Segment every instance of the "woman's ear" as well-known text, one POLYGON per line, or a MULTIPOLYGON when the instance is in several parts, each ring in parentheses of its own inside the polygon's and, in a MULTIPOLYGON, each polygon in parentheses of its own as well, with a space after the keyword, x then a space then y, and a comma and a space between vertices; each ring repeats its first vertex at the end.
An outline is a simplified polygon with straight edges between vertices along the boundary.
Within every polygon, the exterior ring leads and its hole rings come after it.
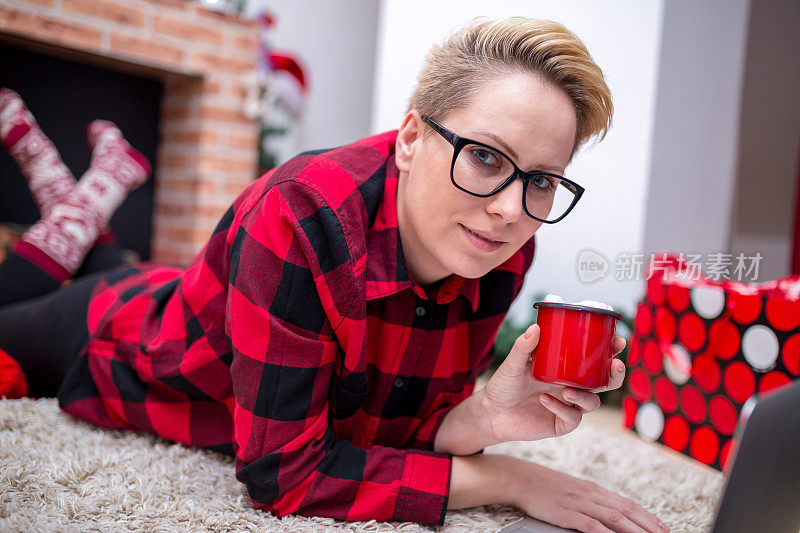
POLYGON ((424 124, 419 113, 415 110, 411 110, 406 115, 400 127, 396 141, 395 152, 396 163, 399 170, 403 172, 410 172, 411 164, 415 150, 422 141, 422 136, 424 129, 424 124))

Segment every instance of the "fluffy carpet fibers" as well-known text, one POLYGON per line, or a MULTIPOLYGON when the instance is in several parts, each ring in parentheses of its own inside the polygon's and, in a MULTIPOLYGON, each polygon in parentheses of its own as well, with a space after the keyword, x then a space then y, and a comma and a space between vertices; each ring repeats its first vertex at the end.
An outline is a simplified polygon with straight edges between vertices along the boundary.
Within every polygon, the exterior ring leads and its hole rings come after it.
MULTIPOLYGON (((328 519, 291 516, 280 519, 252 509, 243 486, 235 480, 233 461, 221 455, 176 444, 149 435, 99 429, 60 412, 55 400, 0 400, 0 531, 322 531, 375 532, 392 531, 415 532, 493 532, 523 516, 515 507, 489 506, 448 513, 443 528, 430 528, 411 523, 343 522, 328 519)), ((609 489, 627 495, 670 525, 673 531, 703 531, 709 527, 722 484, 722 475, 690 464, 637 437, 585 422, 574 432, 561 438, 528 443, 516 442, 490 447, 486 453, 508 453, 596 482, 609 489)))

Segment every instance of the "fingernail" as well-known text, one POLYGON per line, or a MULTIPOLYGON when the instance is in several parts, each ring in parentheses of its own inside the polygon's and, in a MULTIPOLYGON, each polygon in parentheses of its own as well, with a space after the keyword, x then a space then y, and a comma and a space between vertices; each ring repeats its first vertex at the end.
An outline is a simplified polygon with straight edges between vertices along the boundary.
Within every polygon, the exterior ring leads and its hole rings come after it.
POLYGON ((551 398, 550 400, 549 396, 543 395, 540 397, 540 401, 545 404, 550 404, 551 402, 551 398))
POLYGON ((575 401, 577 398, 577 394, 573 391, 565 391, 564 394, 564 398, 569 401, 575 401))
POLYGON ((529 339, 532 334, 532 326, 525 331, 524 336, 525 340, 529 339))

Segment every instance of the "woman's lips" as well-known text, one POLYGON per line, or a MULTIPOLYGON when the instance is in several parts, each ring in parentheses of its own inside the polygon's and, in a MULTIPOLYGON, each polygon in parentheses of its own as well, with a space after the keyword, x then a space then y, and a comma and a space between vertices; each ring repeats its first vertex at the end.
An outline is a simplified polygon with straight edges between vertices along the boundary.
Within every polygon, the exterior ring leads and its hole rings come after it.
POLYGON ((464 226, 460 223, 459 226, 465 236, 474 246, 483 251, 490 252, 496 251, 505 244, 505 242, 490 240, 464 226))

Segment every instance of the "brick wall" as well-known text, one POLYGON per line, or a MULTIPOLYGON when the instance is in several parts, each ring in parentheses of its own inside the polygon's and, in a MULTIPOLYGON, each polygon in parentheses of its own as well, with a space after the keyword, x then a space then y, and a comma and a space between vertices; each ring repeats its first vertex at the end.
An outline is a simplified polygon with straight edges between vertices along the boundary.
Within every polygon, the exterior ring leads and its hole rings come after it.
POLYGON ((160 123, 153 228, 152 257, 157 260, 186 264, 202 246, 222 213, 242 189, 253 180, 257 171, 257 125, 241 111, 246 88, 241 80, 257 68, 258 30, 255 21, 204 9, 187 0, 3 0, 0 4, 0 34, 18 45, 135 74, 160 78, 164 84, 160 123))

